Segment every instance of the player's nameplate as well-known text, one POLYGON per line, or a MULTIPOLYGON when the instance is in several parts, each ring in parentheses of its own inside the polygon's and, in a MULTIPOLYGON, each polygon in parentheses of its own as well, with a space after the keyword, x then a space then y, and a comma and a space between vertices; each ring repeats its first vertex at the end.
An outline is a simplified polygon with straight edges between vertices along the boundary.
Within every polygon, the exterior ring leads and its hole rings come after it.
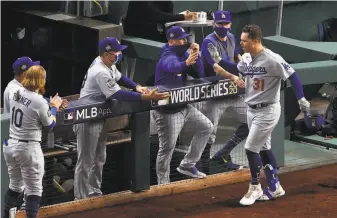
POLYGON ((243 94, 245 90, 241 89, 238 89, 237 85, 233 82, 228 80, 221 80, 214 84, 201 84, 185 87, 172 89, 168 90, 170 95, 169 99, 162 100, 156 101, 152 101, 152 106, 155 107, 163 105, 174 104, 188 103, 205 100, 219 98, 227 96, 243 94))

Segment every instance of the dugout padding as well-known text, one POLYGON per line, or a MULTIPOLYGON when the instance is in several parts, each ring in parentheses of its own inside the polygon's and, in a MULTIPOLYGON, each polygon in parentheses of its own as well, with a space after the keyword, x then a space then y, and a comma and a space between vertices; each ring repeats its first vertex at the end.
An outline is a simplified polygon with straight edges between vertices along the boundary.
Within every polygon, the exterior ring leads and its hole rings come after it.
POLYGON ((311 62, 318 61, 333 60, 337 58, 337 43, 333 42, 322 42, 304 41, 293 39, 287 37, 281 36, 269 36, 263 38, 263 44, 267 47, 281 55, 285 59, 290 62, 295 63, 311 62))

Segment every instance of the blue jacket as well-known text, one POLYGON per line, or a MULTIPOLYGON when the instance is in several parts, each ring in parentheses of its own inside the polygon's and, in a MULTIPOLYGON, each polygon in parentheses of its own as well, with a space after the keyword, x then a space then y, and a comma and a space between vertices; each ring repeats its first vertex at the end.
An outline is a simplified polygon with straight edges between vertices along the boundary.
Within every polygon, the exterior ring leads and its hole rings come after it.
POLYGON ((203 71, 201 63, 201 58, 199 57, 194 65, 187 67, 185 62, 189 55, 187 51, 183 56, 179 57, 171 50, 169 45, 165 44, 162 49, 160 55, 160 59, 157 65, 155 75, 155 86, 159 85, 163 85, 169 87, 173 86, 176 87, 183 86, 186 80, 188 74, 195 78, 199 78, 203 77, 203 71))
MULTIPOLYGON (((190 54, 187 51, 183 56, 179 57, 175 52, 171 50, 169 45, 166 43, 163 47, 160 54, 160 59, 156 67, 155 77, 155 81, 154 85, 156 86, 161 85, 170 88, 184 86, 187 79, 187 74, 195 78, 199 78, 204 77, 203 70, 200 56, 197 60, 196 63, 191 66, 187 67, 186 64, 186 60, 190 54)), ((162 111, 169 113, 174 113, 178 112, 187 106, 185 105, 177 105, 175 106, 167 106, 163 107, 162 111)))

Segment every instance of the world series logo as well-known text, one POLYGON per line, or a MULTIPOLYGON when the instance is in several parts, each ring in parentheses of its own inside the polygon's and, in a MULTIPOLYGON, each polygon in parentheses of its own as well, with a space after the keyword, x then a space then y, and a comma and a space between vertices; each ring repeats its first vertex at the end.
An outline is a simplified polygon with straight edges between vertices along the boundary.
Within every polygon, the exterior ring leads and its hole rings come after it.
POLYGON ((218 83, 214 84, 201 85, 174 89, 168 91, 170 95, 169 99, 162 100, 158 101, 152 101, 152 106, 154 107, 163 105, 187 103, 207 99, 211 99, 225 96, 234 95, 238 93, 238 89, 236 84, 232 81, 223 80, 225 81, 219 81, 218 83))

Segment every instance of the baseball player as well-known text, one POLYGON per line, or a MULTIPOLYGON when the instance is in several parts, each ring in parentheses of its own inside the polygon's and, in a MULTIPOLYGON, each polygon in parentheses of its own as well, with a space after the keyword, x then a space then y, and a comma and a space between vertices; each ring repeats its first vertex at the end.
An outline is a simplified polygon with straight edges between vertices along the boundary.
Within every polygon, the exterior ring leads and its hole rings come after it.
MULTIPOLYGON (((115 65, 122 60, 122 51, 128 47, 125 45, 121 45, 117 39, 112 37, 107 37, 100 41, 99 46, 99 55, 91 64, 84 79, 80 93, 80 99, 86 96, 93 95, 105 95, 107 99, 114 99, 128 101, 155 100, 162 100, 168 98, 168 93, 157 93, 157 89, 150 90, 137 84, 119 72, 115 65), (122 90, 120 85, 126 87, 135 91, 122 90)), ((105 133, 102 131, 105 120, 98 120, 74 125, 74 131, 77 136, 77 161, 74 178, 74 191, 75 199, 81 199, 94 196, 101 195, 102 172, 106 159, 105 133)))
MULTIPOLYGON (((251 180, 248 191, 240 201, 241 205, 251 205, 257 200, 268 200, 282 196, 286 193, 280 184, 277 174, 277 161, 271 149, 271 134, 279 119, 281 111, 280 100, 280 95, 281 81, 289 79, 297 99, 302 112, 307 113, 310 109, 310 103, 305 99, 301 83, 294 69, 279 55, 264 47, 262 43, 262 32, 259 26, 255 25, 246 25, 242 30, 240 46, 241 45, 245 53, 235 69, 235 64, 229 64, 224 68, 235 73, 241 72, 245 77, 246 92, 245 93, 245 101, 248 105, 247 120, 250 131, 245 144, 246 153, 249 164, 252 179, 251 180), (267 186, 263 191, 260 184, 260 171, 263 165, 266 178, 267 186)), ((224 70, 217 67, 218 73, 229 78, 231 74, 224 70)), ((215 51, 214 57, 218 56, 215 51)))
MULTIPOLYGON (((36 61, 34 62, 28 57, 19 57, 13 64, 14 79, 13 80, 9 82, 4 92, 4 113, 9 113, 10 111, 9 100, 9 96, 13 94, 13 93, 17 88, 22 87, 21 83, 25 77, 27 70, 32 66, 40 65, 40 61, 36 61)), ((61 108, 63 108, 67 107, 68 103, 68 102, 65 98, 62 102, 61 108)), ((25 207, 25 203, 23 198, 23 203, 20 208, 22 211, 25 207)), ((49 104, 49 98, 45 98, 47 101, 49 104)))
POLYGON ((36 65, 40 65, 39 61, 34 62, 28 57, 19 57, 13 64, 14 79, 8 83, 7 87, 5 89, 3 98, 4 100, 4 113, 9 113, 10 111, 9 100, 9 96, 12 92, 10 91, 13 89, 17 89, 18 87, 22 87, 21 83, 25 76, 26 71, 32 66, 36 65))
MULTIPOLYGON (((247 107, 242 97, 240 96, 234 96, 226 99, 214 99, 203 102, 201 111, 210 119, 214 126, 213 131, 204 150, 201 160, 201 164, 204 172, 209 169, 208 162, 210 155, 211 146, 214 144, 219 121, 224 114, 229 109, 233 109, 240 123, 235 132, 223 148, 218 151, 212 158, 209 163, 211 165, 216 165, 220 172, 224 170, 237 170, 244 167, 233 163, 231 159, 230 152, 248 136, 249 129, 248 129, 246 116, 247 112, 247 107), (219 163, 222 167, 219 168, 219 163)), ((235 36, 228 31, 231 29, 232 21, 230 12, 221 10, 214 12, 214 21, 213 26, 214 32, 205 37, 202 44, 201 55, 206 77, 216 76, 216 72, 214 70, 214 61, 208 49, 209 46, 214 47, 219 54, 221 59, 219 63, 218 62, 219 67, 223 66, 226 62, 235 63, 239 62, 241 59, 236 43, 235 36)))
POLYGON ((11 90, 9 97, 9 104, 11 116, 10 121, 9 139, 4 141, 3 148, 3 152, 8 168, 8 172, 10 180, 9 188, 5 194, 4 203, 4 217, 8 218, 10 208, 15 207, 17 202, 18 198, 22 197, 23 190, 25 190, 25 200, 26 204, 25 209, 28 218, 35 218, 38 212, 43 189, 42 182, 44 171, 44 158, 40 143, 42 135, 42 125, 52 129, 56 122, 55 116, 62 103, 62 99, 57 95, 50 99, 50 104, 41 96, 45 93, 46 72, 42 66, 32 66, 26 71, 26 75, 22 82, 22 86, 11 90))
MULTIPOLYGON (((156 168, 158 184, 170 183, 170 163, 178 136, 185 124, 189 126, 188 129, 194 131, 195 133, 187 153, 177 169, 178 172, 191 177, 198 178, 203 178, 207 176, 203 173, 198 171, 195 165, 199 160, 204 149, 207 141, 212 131, 213 126, 209 119, 206 117, 197 109, 190 104, 182 105, 168 105, 158 108, 153 111, 153 115, 157 126, 159 141, 159 148, 156 161, 156 168)), ((160 59, 156 67, 155 80, 155 85, 176 86, 183 86, 186 80, 187 74, 195 78, 199 78, 202 71, 199 55, 199 47, 197 43, 187 44, 187 38, 190 34, 185 33, 184 29, 177 26, 172 26, 167 32, 166 36, 168 43, 164 45, 161 51, 160 59), (190 54, 186 51, 190 48, 192 51, 190 54)))

